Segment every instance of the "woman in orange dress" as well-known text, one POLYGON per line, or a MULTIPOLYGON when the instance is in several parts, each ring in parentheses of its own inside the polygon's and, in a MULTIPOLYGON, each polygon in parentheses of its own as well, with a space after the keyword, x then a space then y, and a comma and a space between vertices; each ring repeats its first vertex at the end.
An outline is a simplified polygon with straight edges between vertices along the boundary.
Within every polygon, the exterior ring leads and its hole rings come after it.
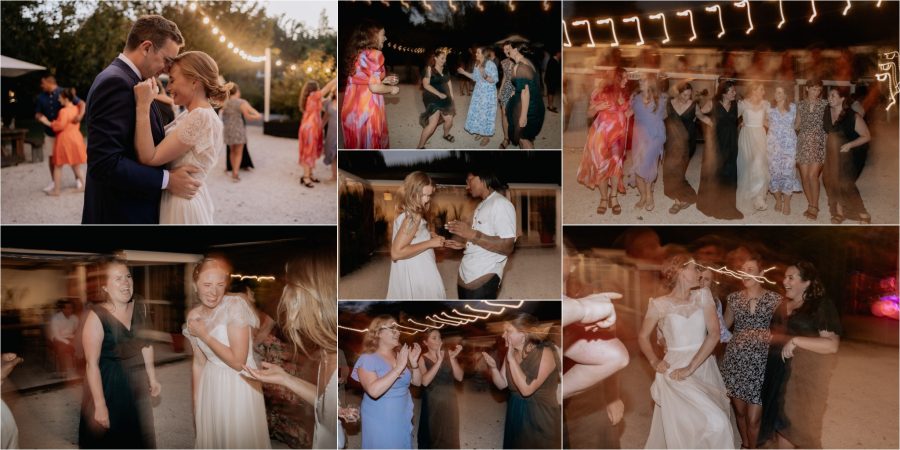
POLYGON ((616 216, 621 213, 621 207, 617 200, 618 193, 626 193, 623 181, 623 170, 626 148, 626 127, 628 118, 632 113, 626 87, 628 80, 624 68, 616 67, 612 82, 592 92, 588 112, 589 116, 596 116, 589 131, 583 155, 577 174, 577 181, 591 189, 599 186, 601 198, 596 212, 601 215, 605 213, 608 206, 616 216), (614 183, 613 192, 609 192, 610 184, 614 183))
POLYGON ((51 123, 45 116, 40 119, 42 123, 52 128, 56 135, 56 139, 52 156, 54 167, 53 173, 54 189, 46 194, 59 197, 60 192, 62 167, 67 165, 71 167, 78 182, 77 192, 84 191, 85 177, 81 166, 87 162, 86 145, 84 138, 79 128, 80 123, 72 123, 73 119, 78 116, 78 108, 74 105, 75 91, 72 87, 61 90, 60 97, 60 102, 62 106, 56 119, 51 123))
POLYGON ((396 86, 399 80, 396 75, 386 76, 384 65, 384 57, 381 50, 386 39, 385 31, 383 27, 373 22, 367 22, 356 28, 348 41, 347 58, 347 67, 348 79, 342 100, 341 119, 345 149, 389 149, 389 138, 384 105, 384 94, 397 95, 400 89, 396 86))
POLYGON ((311 189, 319 180, 313 176, 313 169, 317 160, 323 153, 323 121, 322 116, 323 98, 332 94, 336 85, 336 80, 331 80, 323 89, 319 90, 318 83, 314 81, 308 81, 302 88, 298 103, 302 114, 302 119, 298 134, 299 138, 299 161, 304 173, 300 183, 311 189))

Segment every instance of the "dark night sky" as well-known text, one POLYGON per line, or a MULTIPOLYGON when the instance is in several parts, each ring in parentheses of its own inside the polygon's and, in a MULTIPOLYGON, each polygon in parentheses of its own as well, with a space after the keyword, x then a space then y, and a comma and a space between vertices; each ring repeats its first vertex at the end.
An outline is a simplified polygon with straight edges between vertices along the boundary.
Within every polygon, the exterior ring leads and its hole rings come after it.
MULTIPOLYGON (((786 21, 781 30, 776 29, 780 19, 778 3, 771 1, 750 1, 754 28, 749 36, 744 33, 748 26, 746 8, 737 8, 731 1, 714 2, 673 1, 649 2, 620 1, 616 2, 565 2, 562 13, 568 23, 575 19, 616 18, 616 32, 620 43, 634 44, 638 38, 635 24, 623 24, 620 19, 634 15, 640 16, 644 41, 657 45, 664 37, 660 21, 651 21, 647 15, 664 11, 671 41, 665 45, 671 47, 727 47, 731 49, 747 49, 770 48, 774 49, 818 47, 833 48, 867 44, 898 44, 898 1, 886 1, 877 9, 874 1, 854 1, 847 16, 840 15, 847 4, 842 1, 815 2, 818 14, 812 25, 807 22, 811 12, 810 1, 783 1, 783 8, 786 21), (719 4, 722 9, 726 35, 720 40, 716 37, 720 30, 717 13, 704 11, 704 7, 719 4), (692 10, 698 38, 692 43, 688 40, 691 35, 690 23, 687 17, 679 17, 674 13, 688 8, 692 10)), ((588 42, 588 37, 584 26, 574 28, 569 24, 569 36, 576 46, 588 42)), ((593 35, 596 42, 607 42, 611 40, 609 26, 591 24, 593 35)))

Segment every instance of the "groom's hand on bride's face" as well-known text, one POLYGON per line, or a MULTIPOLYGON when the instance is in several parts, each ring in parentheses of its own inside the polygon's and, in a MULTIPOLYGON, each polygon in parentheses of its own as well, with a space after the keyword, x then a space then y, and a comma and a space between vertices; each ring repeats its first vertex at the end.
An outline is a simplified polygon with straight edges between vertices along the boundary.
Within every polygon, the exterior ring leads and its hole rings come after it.
POLYGON ((184 165, 170 171, 169 181, 166 189, 173 195, 187 199, 191 199, 197 192, 203 183, 190 175, 201 171, 194 165, 184 165))

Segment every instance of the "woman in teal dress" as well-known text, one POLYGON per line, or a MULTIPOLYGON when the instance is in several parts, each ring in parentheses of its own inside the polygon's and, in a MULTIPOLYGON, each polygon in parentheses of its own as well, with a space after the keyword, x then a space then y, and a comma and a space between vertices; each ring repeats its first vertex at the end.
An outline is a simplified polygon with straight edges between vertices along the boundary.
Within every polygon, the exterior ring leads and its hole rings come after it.
POLYGON ((519 313, 511 320, 505 323, 503 336, 506 341, 508 350, 500 369, 494 359, 486 353, 481 353, 490 370, 493 383, 500 389, 509 388, 510 392, 507 402, 503 448, 561 448, 560 406, 557 397, 557 389, 560 381, 559 374, 559 358, 553 346, 541 337, 540 325, 535 317, 525 313, 519 313))
POLYGON ((433 329, 428 332, 424 343, 427 351, 419 358, 419 369, 422 374, 422 393, 418 431, 418 449, 453 449, 460 448, 459 437, 459 410, 455 382, 463 381, 463 371, 457 359, 463 346, 457 345, 444 351, 442 349, 443 341, 439 330, 433 329))
POLYGON ((509 138, 512 143, 524 149, 534 149, 534 140, 540 132, 544 119, 544 105, 539 73, 529 58, 531 51, 527 44, 522 43, 515 46, 511 51, 511 56, 516 63, 514 68, 512 81, 515 91, 507 106, 507 117, 509 125, 509 138))

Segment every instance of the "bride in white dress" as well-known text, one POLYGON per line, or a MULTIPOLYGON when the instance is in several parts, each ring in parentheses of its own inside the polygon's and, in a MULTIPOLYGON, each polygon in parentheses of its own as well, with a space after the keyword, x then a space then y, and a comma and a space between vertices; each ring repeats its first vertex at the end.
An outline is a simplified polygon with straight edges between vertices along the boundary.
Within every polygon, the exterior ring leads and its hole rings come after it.
POLYGON ((189 311, 184 335, 190 340, 193 352, 192 387, 196 435, 195 448, 223 449, 230 448, 271 449, 261 382, 251 378, 243 367, 257 368, 251 351, 252 341, 251 328, 259 327, 259 318, 241 296, 224 296, 230 273, 229 265, 221 259, 206 258, 195 267, 193 278, 201 305, 189 311))
POLYGON ((737 443, 729 400, 715 360, 710 355, 719 339, 719 324, 712 295, 708 288, 699 288, 699 271, 688 254, 677 254, 667 260, 664 272, 672 291, 668 294, 651 300, 638 337, 640 348, 656 372, 655 380, 651 386, 651 396, 655 403, 650 433, 645 448, 737 448, 737 443), (665 339, 665 356, 659 360, 649 340, 656 330, 665 339))
MULTIPOLYGON (((179 55, 173 60, 168 88, 175 104, 186 107, 187 111, 181 114, 165 128, 166 136, 158 145, 154 145, 150 124, 151 107, 156 86, 152 78, 139 83, 134 88, 137 106, 135 136, 135 145, 139 162, 151 166, 167 165, 169 170, 189 164, 198 170, 191 175, 203 182, 224 150, 223 125, 211 104, 219 104, 227 98, 231 83, 223 85, 219 83, 218 67, 213 59, 203 52, 189 51, 179 55)), ((168 190, 163 190, 160 208, 160 224, 213 224, 214 205, 207 186, 204 182, 194 196, 188 199, 171 195, 168 190)))
POLYGON ((738 209, 745 213, 755 210, 760 211, 767 209, 766 202, 770 177, 768 161, 768 152, 767 135, 765 127, 767 120, 767 112, 770 108, 769 102, 764 99, 765 89, 761 83, 755 83, 750 85, 750 94, 747 100, 741 100, 738 104, 738 114, 743 117, 743 124, 739 133, 737 166, 738 180, 736 195, 738 209))
POLYGON ((387 295, 386 299, 414 299, 425 300, 446 299, 446 293, 441 276, 438 270, 433 249, 443 247, 445 238, 429 231, 426 218, 431 199, 434 192, 434 184, 428 175, 423 172, 417 171, 408 174, 397 194, 398 216, 394 219, 391 247, 391 256, 392 262, 387 295))

